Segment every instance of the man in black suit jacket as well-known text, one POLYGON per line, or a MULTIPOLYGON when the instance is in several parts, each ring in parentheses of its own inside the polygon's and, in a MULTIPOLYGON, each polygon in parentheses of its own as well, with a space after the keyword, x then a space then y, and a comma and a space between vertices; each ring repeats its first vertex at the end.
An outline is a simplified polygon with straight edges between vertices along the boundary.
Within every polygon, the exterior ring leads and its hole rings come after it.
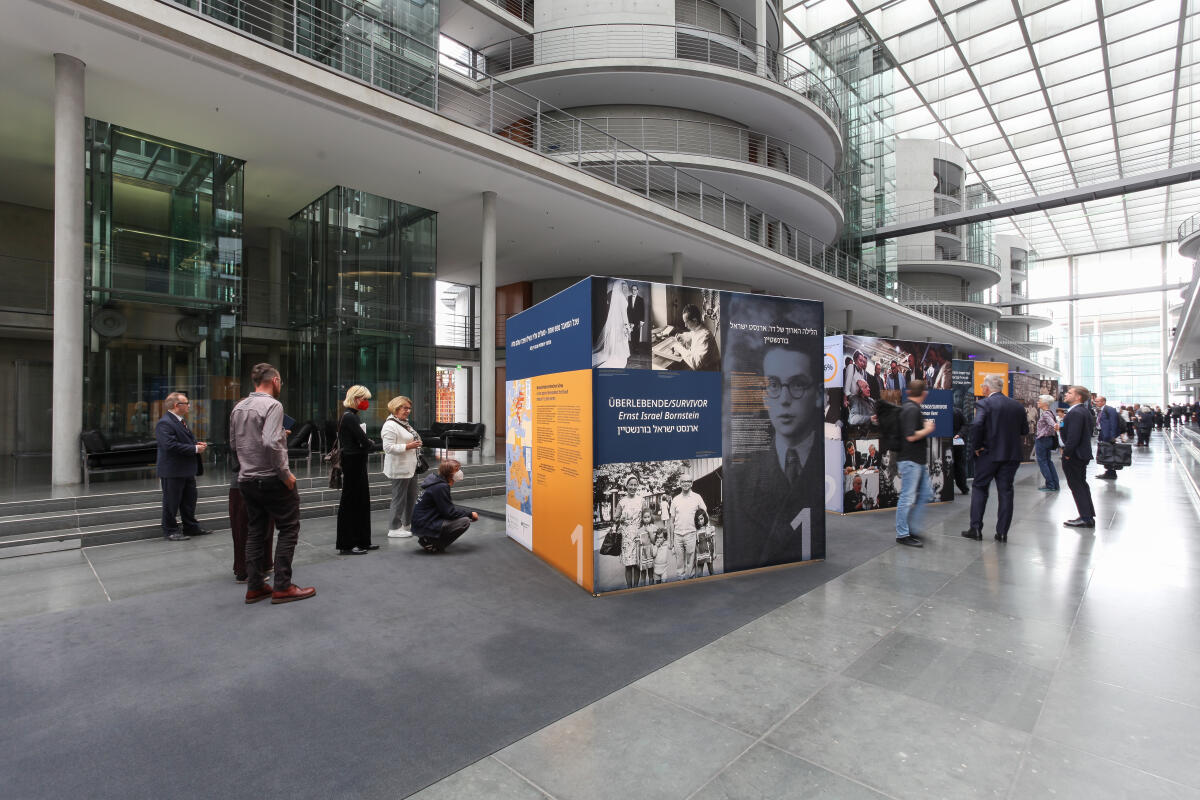
POLYGON ((771 422, 773 445, 769 450, 726 460, 724 563, 726 572, 824 557, 823 493, 824 485, 823 441, 819 433, 824 397, 819 375, 820 358, 790 344, 767 348, 762 363, 765 390, 763 402, 771 422))
POLYGON ((1072 386, 1066 391, 1065 400, 1071 406, 1063 420, 1061 436, 1062 442, 1062 468, 1076 504, 1079 516, 1063 524, 1070 527, 1095 528, 1095 511, 1086 477, 1087 464, 1092 460, 1091 435, 1095 424, 1091 413, 1087 406, 1091 394, 1083 386, 1072 386))
POLYGON ((635 350, 636 346, 643 342, 644 328, 646 317, 645 299, 641 296, 639 284, 631 282, 630 287, 629 305, 627 314, 628 320, 632 327, 629 335, 631 352, 635 350))
POLYGON ((155 434, 157 445, 157 475, 160 479, 163 496, 162 524, 164 537, 171 541, 184 541, 195 535, 209 534, 213 531, 201 528, 195 516, 197 499, 196 476, 198 472, 199 458, 207 449, 207 443, 197 441, 185 422, 190 405, 188 398, 180 392, 172 392, 165 400, 166 411, 156 425, 155 434), (177 516, 182 519, 183 527, 181 532, 177 516))
POLYGON ((1014 479, 1022 456, 1021 437, 1029 433, 1027 414, 1021 403, 1002 394, 1004 381, 1001 375, 989 375, 983 383, 986 396, 977 402, 975 418, 971 426, 972 439, 975 456, 975 471, 970 514, 970 528, 961 534, 966 538, 982 539, 983 516, 987 503, 990 483, 995 479, 998 497, 997 521, 995 541, 1006 542, 1013 513, 1014 499, 1014 479))

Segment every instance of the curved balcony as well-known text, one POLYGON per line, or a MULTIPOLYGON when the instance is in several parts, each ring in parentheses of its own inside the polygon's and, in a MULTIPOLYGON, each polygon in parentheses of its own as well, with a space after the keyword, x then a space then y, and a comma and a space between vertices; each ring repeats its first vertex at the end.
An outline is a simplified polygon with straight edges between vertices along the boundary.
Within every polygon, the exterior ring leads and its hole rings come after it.
POLYGON ((805 143, 806 148, 827 163, 837 165, 843 152, 841 130, 842 115, 832 90, 811 71, 775 50, 697 26, 623 23, 567 27, 547 30, 480 49, 488 71, 558 107, 594 105, 670 105, 718 114, 780 139, 805 143))
POLYGON ((1186 258, 1196 259, 1200 254, 1200 212, 1186 219, 1178 228, 1178 249, 1180 254, 1186 258))
POLYGON ((1002 310, 1002 315, 1000 319, 1000 324, 1011 323, 1025 325, 1030 330, 1045 328, 1053 324, 1053 319, 1047 316, 1028 313, 1025 308, 1013 307, 1015 308, 1002 310))
MULTIPOLYGON (((999 256, 989 251, 973 248, 968 248, 957 252, 933 245, 903 245, 898 247, 897 268, 899 272, 944 274, 963 278, 977 290, 995 285, 1002 279, 999 256)), ((999 316, 999 308, 994 316, 999 316)))
POLYGON ((693 120, 655 117, 587 117, 580 119, 544 119, 540 133, 532 132, 540 150, 551 157, 595 168, 607 163, 630 161, 632 151, 649 152, 723 187, 775 216, 807 220, 811 234, 827 242, 836 238, 844 219, 841 205, 845 196, 845 184, 828 163, 799 146, 756 131, 732 125, 693 120))
POLYGON ((942 289, 919 287, 919 291, 927 298, 958 310, 969 317, 982 323, 993 323, 1001 318, 1001 310, 990 299, 985 293, 962 290, 942 289))

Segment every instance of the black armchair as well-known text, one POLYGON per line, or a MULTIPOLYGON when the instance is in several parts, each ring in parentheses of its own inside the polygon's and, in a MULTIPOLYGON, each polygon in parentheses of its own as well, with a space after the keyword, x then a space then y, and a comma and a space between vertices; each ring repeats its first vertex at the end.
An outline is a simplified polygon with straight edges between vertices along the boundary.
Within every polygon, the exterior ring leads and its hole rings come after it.
POLYGON ((443 423, 435 421, 429 429, 418 431, 424 446, 432 449, 453 450, 468 450, 482 447, 482 441, 485 434, 486 426, 482 423, 460 422, 443 423))
POLYGON ((155 467, 157 460, 157 443, 154 439, 144 440, 127 440, 110 442, 100 431, 92 429, 81 432, 81 451, 83 476, 85 489, 89 487, 91 475, 143 470, 155 467))

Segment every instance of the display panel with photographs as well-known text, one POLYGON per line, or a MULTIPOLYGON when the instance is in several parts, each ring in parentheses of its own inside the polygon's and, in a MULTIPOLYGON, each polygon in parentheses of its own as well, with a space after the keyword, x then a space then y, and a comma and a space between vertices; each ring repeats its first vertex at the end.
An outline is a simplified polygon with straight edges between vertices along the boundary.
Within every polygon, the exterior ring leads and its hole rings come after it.
POLYGON ((825 397, 822 380, 823 310, 820 303, 733 293, 724 296, 722 332, 724 449, 726 476, 726 568, 732 570, 824 557, 824 441, 821 431, 825 397))
POLYGON ((1026 373, 1012 372, 1009 377, 1009 396, 1021 403, 1025 411, 1028 422, 1028 433, 1021 437, 1022 461, 1032 461, 1034 457, 1034 452, 1036 424, 1039 411, 1037 403, 1041 387, 1041 380, 1026 373))
POLYGON ((604 464, 595 467, 593 485, 596 504, 593 522, 596 592, 605 592, 719 574, 724 571, 721 458, 604 464))

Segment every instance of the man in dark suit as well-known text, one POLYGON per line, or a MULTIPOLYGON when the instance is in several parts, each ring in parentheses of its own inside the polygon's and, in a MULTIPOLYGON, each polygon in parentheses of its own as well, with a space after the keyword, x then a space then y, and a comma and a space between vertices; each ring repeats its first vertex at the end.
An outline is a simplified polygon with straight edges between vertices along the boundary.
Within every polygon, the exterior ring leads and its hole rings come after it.
POLYGON ((165 400, 166 411, 156 425, 155 434, 157 445, 157 475, 160 479, 163 497, 162 529, 164 537, 171 541, 184 541, 195 535, 210 534, 211 530, 202 529, 195 517, 197 498, 196 477, 199 465, 199 457, 207 450, 207 443, 197 441, 185 422, 190 405, 188 398, 180 392, 172 392, 165 400), (184 529, 180 530, 179 519, 184 529))
POLYGON ((995 479, 998 496, 997 522, 995 540, 1005 543, 1012 518, 1014 502, 1014 479, 1022 456, 1021 437, 1029 433, 1028 419, 1022 404, 1002 393, 1004 378, 999 375, 988 375, 982 384, 987 395, 977 402, 975 418, 971 426, 972 440, 975 457, 975 469, 970 516, 970 528, 960 534, 967 538, 982 539, 983 517, 988 498, 990 482, 995 479))
POLYGON ((1063 420, 1061 436, 1062 442, 1062 467, 1076 504, 1079 516, 1064 523, 1068 527, 1095 528, 1095 511, 1086 477, 1087 464, 1092 460, 1091 438, 1094 427, 1094 420, 1087 406, 1090 395, 1087 389, 1081 386, 1072 386, 1066 391, 1065 399, 1070 407, 1063 420))
POLYGON ((726 461, 727 486, 725 492, 724 564, 726 572, 811 559, 824 556, 823 499, 824 476, 823 443, 819 433, 824 400, 819 374, 820 357, 791 344, 769 347, 763 354, 762 366, 765 383, 763 402, 771 423, 773 445, 770 450, 726 461))
MULTIPOLYGON (((1108 405, 1105 397, 1097 396, 1093 399, 1098 409, 1097 421, 1099 429, 1098 441, 1115 443, 1120 423, 1120 418, 1117 410, 1108 405)), ((1105 464, 1106 471, 1095 477, 1108 480, 1116 480, 1119 467, 1115 467, 1111 464, 1105 464)))
POLYGON ((636 350, 643 340, 646 316, 645 299, 641 296, 639 283, 630 282, 629 306, 627 311, 628 321, 631 325, 630 336, 629 334, 631 352, 636 350))

